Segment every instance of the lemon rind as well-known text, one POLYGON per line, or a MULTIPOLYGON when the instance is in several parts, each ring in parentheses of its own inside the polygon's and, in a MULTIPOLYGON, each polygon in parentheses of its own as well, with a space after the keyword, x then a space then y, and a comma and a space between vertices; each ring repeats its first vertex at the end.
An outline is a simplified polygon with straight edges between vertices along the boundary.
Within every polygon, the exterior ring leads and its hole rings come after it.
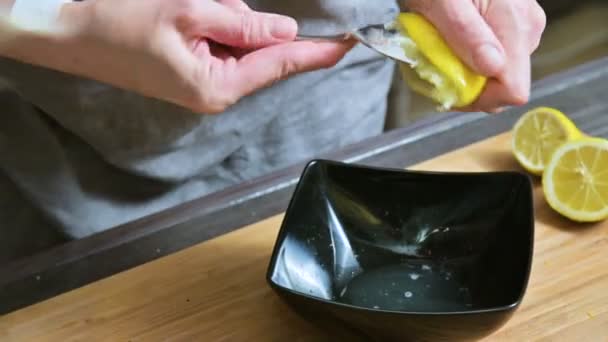
MULTIPOLYGON (((439 75, 442 80, 442 84, 435 86, 436 90, 435 95, 447 95, 444 104, 440 100, 434 99, 441 104, 444 111, 453 107, 463 107, 471 104, 480 96, 487 82, 487 77, 476 73, 457 57, 453 50, 448 45, 440 34, 436 27, 420 14, 409 12, 404 12, 399 14, 397 20, 397 24, 401 31, 411 39, 416 44, 417 40, 428 39, 435 42, 435 46, 442 52, 438 55, 433 55, 428 51, 429 45, 417 46, 418 54, 424 56, 427 61, 426 66, 432 67, 429 73, 439 75), (461 72, 458 76, 468 77, 468 79, 462 87, 457 84, 463 80, 444 76, 446 66, 439 63, 442 59, 447 62, 461 72), (423 30, 435 32, 429 37, 420 36, 421 32, 416 31, 413 36, 408 27, 414 24, 414 28, 423 27, 423 30)), ((425 78, 424 74, 419 77, 425 78)))

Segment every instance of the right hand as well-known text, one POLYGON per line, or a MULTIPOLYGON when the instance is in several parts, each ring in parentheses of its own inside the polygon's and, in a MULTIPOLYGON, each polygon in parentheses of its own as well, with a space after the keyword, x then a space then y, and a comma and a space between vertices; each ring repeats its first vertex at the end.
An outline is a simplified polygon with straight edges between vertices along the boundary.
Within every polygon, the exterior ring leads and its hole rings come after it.
POLYGON ((408 0, 405 5, 411 10, 422 14, 432 22, 444 36, 447 42, 468 65, 481 74, 488 76, 490 79, 479 99, 471 106, 461 110, 482 110, 490 112, 499 112, 505 106, 526 104, 529 100, 531 83, 531 56, 538 46, 546 24, 546 15, 536 0, 481 0, 469 1, 447 0, 408 0))
POLYGON ((162 99, 188 108, 196 112, 220 113, 243 97, 291 75, 333 66, 352 48, 353 42, 326 42, 294 41, 298 29, 295 20, 283 16, 252 11, 242 0, 91 0, 63 5, 59 22, 67 27, 69 34, 51 38, 21 39, 3 53, 9 57, 97 80, 147 96, 162 99))

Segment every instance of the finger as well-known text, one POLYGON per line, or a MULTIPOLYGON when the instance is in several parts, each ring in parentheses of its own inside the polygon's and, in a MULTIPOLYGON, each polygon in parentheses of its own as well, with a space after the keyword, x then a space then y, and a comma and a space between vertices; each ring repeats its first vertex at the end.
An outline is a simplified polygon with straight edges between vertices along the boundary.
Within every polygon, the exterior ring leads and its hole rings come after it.
POLYGON ((459 111, 465 111, 469 112, 480 111, 490 113, 494 113, 499 109, 509 105, 508 101, 503 99, 503 94, 505 91, 505 86, 499 81, 494 79, 490 79, 486 85, 485 89, 476 101, 472 105, 462 108, 458 108, 459 111))
POLYGON ((222 4, 214 2, 209 3, 205 2, 206 6, 201 9, 200 17, 196 18, 192 14, 193 20, 197 20, 196 27, 196 33, 204 36, 219 43, 233 47, 251 49, 260 48, 279 43, 294 40, 298 29, 296 21, 290 17, 274 14, 251 11, 239 11, 222 4))
POLYGON ((517 49, 513 48, 512 52, 508 53, 507 55, 510 61, 509 66, 505 72, 501 75, 499 75, 498 79, 503 86, 503 89, 497 89, 496 95, 503 94, 500 98, 504 104, 517 106, 526 104, 529 99, 531 88, 531 59, 527 49, 521 46, 517 49))
POLYGON ((475 106, 466 106, 468 107, 454 109, 456 110, 454 111, 465 112, 484 112, 490 114, 498 114, 502 113, 506 111, 507 107, 500 107, 487 109, 479 108, 475 106))
POLYGON ((493 114, 498 114, 502 113, 506 111, 507 107, 497 107, 499 108, 492 109, 487 112, 493 114))
POLYGON ((220 0, 216 2, 218 2, 228 7, 238 11, 251 11, 250 7, 247 4, 241 0, 220 0))
POLYGON ((513 6, 509 3, 505 3, 497 6, 493 6, 488 14, 488 22, 494 31, 504 47, 509 62, 506 68, 497 78, 503 86, 503 89, 497 88, 496 94, 504 104, 520 105, 524 104, 528 101, 531 83, 531 62, 530 41, 535 40, 530 34, 529 24, 527 15, 523 17, 519 7, 513 6))
POLYGON ((499 113, 503 111, 505 107, 512 106, 518 106, 526 104, 528 101, 531 83, 530 78, 530 59, 522 58, 518 66, 513 66, 513 72, 510 67, 505 74, 500 76, 500 79, 490 79, 480 97, 470 106, 456 109, 462 111, 481 111, 491 113, 499 113))
POLYGON ((273 46, 255 51, 245 56, 239 60, 233 69, 226 71, 223 89, 233 89, 235 97, 239 98, 250 94, 257 90, 294 74, 332 67, 354 46, 355 41, 339 42, 323 42, 297 41, 273 46))
POLYGON ((225 46, 212 42, 208 42, 209 48, 209 53, 213 56, 222 60, 225 60, 230 58, 234 56, 232 52, 225 46))
POLYGON ((232 48, 230 49, 232 56, 233 56, 238 59, 240 59, 256 50, 252 49, 234 48, 232 48))
POLYGON ((513 62, 513 72, 510 67, 504 75, 499 76, 499 79, 493 79, 489 80, 483 92, 474 104, 469 108, 464 109, 467 110, 483 111, 492 113, 503 107, 512 106, 518 106, 526 104, 528 101, 530 90, 530 58, 518 58, 517 66, 513 62))
POLYGON ((463 61, 477 72, 490 77, 495 76, 502 72, 506 63, 505 52, 501 44, 481 15, 472 1, 437 0, 433 1, 423 0, 416 0, 408 2, 409 8, 420 13, 434 24, 447 43, 463 61))
POLYGON ((540 45, 542 36, 546 27, 547 17, 546 19, 546 14, 543 9, 538 2, 534 1, 531 5, 530 12, 530 48, 530 54, 534 53, 540 45))

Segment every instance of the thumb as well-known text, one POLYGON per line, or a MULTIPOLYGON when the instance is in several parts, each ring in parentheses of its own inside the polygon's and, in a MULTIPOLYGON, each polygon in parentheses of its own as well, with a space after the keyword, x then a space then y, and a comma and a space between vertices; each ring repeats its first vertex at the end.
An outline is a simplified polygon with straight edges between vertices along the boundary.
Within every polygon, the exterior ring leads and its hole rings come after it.
POLYGON ((468 1, 439 0, 434 2, 432 6, 428 6, 428 0, 414 0, 407 3, 409 8, 422 14, 436 27, 447 43, 464 62, 479 73, 489 77, 496 76, 502 72, 506 64, 505 52, 500 42, 472 2, 468 1))
POLYGON ((211 13, 207 12, 210 20, 206 26, 203 34, 210 39, 218 43, 228 46, 249 49, 260 48, 279 43, 294 40, 298 31, 298 27, 296 21, 290 17, 274 14, 251 11, 246 11, 234 9, 219 3, 216 3, 211 13))

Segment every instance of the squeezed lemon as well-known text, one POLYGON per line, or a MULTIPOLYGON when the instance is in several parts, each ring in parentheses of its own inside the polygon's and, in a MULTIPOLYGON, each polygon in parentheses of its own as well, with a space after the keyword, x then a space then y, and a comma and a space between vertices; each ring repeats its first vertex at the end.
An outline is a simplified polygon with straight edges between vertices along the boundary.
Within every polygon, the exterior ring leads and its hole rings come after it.
POLYGON ((422 16, 415 13, 406 12, 399 14, 395 22, 395 26, 402 34, 404 38, 402 45, 407 56, 416 63, 412 65, 403 63, 399 65, 402 77, 412 90, 437 102, 443 110, 448 110, 454 107, 464 107, 475 102, 483 90, 487 82, 487 77, 477 74, 459 59, 448 45, 434 26, 422 16))

